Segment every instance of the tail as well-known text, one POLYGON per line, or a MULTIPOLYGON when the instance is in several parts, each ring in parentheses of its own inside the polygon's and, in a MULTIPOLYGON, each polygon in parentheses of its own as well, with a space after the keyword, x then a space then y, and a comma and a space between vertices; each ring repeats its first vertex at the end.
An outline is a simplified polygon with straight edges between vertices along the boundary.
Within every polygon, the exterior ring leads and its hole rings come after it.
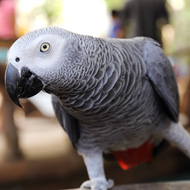
MULTIPOLYGON (((148 141, 144 143, 144 144, 137 148, 129 149, 125 151, 114 151, 112 152, 115 158, 118 162, 122 169, 126 170, 130 168, 134 167, 142 163, 148 163, 153 161, 153 156, 154 158, 155 154, 168 147, 169 145, 164 141, 157 147, 156 148, 153 142, 148 141), (161 150, 160 148, 161 145, 161 150)), ((183 127, 180 123, 171 122, 169 126, 165 129, 162 132, 162 134, 163 138, 183 152, 190 158, 190 135, 183 127)))

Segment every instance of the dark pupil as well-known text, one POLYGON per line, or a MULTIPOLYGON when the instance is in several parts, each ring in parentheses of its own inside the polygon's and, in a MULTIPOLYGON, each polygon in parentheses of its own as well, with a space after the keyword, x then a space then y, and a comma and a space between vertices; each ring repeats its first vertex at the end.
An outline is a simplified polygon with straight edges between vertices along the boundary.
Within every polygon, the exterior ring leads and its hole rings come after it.
POLYGON ((47 49, 47 45, 43 45, 43 48, 46 49, 47 49))

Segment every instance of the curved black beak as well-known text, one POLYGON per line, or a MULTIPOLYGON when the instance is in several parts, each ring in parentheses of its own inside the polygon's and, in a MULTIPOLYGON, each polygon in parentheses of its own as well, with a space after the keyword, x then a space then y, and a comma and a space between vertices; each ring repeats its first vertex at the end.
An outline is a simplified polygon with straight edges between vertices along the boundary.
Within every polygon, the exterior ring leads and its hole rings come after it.
POLYGON ((6 70, 5 77, 5 85, 8 93, 13 102, 17 105, 22 108, 22 107, 19 101, 19 98, 28 98, 33 96, 40 92, 43 88, 43 85, 40 79, 26 67, 24 67, 21 69, 21 73, 19 76, 19 72, 17 68, 16 68, 10 63, 7 68, 6 70))

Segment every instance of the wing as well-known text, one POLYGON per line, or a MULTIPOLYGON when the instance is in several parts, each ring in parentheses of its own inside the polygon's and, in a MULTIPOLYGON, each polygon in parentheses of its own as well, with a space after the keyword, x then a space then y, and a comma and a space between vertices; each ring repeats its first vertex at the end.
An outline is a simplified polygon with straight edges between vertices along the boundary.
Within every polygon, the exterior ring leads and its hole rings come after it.
POLYGON ((60 124, 61 125, 68 135, 71 142, 74 148, 76 148, 77 141, 78 141, 80 133, 79 132, 78 120, 66 112, 57 96, 53 95, 52 96, 52 102, 55 113, 56 116, 60 124))
POLYGON ((174 74, 172 66, 170 62, 167 57, 161 49, 159 44, 151 39, 145 38, 144 51, 143 50, 144 57, 147 67, 147 76, 149 79, 153 87, 161 99, 163 103, 166 112, 170 119, 171 119, 175 122, 178 122, 179 112, 179 97, 177 83, 174 74))

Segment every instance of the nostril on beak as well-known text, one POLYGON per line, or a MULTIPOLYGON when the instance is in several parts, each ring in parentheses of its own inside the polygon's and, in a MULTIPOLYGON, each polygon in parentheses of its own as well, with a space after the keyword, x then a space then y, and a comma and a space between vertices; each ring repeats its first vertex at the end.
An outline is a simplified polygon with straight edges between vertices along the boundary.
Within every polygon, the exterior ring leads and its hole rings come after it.
POLYGON ((17 56, 15 59, 16 62, 19 62, 20 60, 19 56, 18 58, 17 56))

